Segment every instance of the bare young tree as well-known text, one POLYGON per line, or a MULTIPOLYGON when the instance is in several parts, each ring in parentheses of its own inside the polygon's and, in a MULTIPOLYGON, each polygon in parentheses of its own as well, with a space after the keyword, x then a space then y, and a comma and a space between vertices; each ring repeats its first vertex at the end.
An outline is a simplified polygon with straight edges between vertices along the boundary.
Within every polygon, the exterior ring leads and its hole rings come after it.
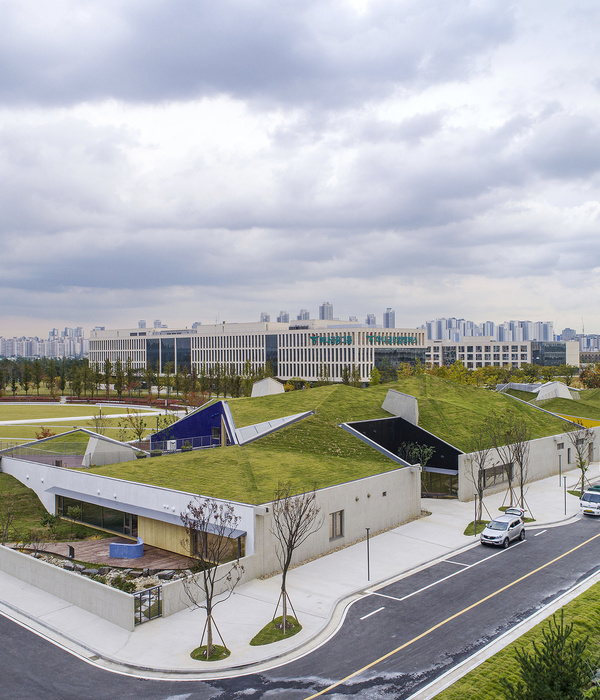
POLYGON ((1 545, 5 544, 11 531, 12 524, 15 517, 15 508, 13 499, 9 498, 8 494, 4 493, 0 495, 0 533, 1 545))
POLYGON ((237 542, 231 538, 240 521, 240 517, 236 515, 234 508, 230 503, 218 502, 213 499, 197 497, 188 504, 186 511, 179 514, 188 538, 184 545, 190 546, 193 555, 197 557, 202 571, 184 581, 185 590, 192 606, 206 610, 206 620, 200 642, 202 648, 206 636, 206 656, 208 660, 214 651, 213 636, 213 625, 225 648, 225 643, 213 617, 213 611, 217 604, 228 599, 243 576, 244 568, 237 559, 227 567, 219 567, 224 562, 231 562, 233 552, 237 558, 237 542), (224 597, 214 600, 219 593, 226 593, 224 597))
POLYGON ((580 482, 577 483, 580 488, 580 494, 583 495, 585 488, 586 475, 591 461, 594 442, 594 433, 592 429, 580 425, 568 433, 568 437, 575 451, 576 465, 581 473, 580 482))
POLYGON ((275 619, 280 602, 282 602, 282 629, 284 633, 292 626, 287 620, 287 609, 288 601, 297 621, 296 614, 287 591, 287 576, 295 550, 304 543, 310 535, 319 530, 323 523, 323 518, 319 517, 320 509, 317 503, 315 490, 296 495, 292 495, 290 482, 278 483, 272 504, 272 521, 271 532, 277 540, 276 554, 282 570, 281 590, 273 618, 275 619))
POLYGON ((107 416, 103 416, 100 409, 100 411, 98 414, 94 414, 91 420, 87 423, 93 428, 95 432, 101 435, 105 435, 110 422, 109 418, 107 416))
POLYGON ((516 471, 514 475, 516 479, 518 488, 518 504, 522 509, 526 510, 525 489, 529 479, 528 467, 529 463, 529 452, 531 436, 529 428, 525 422, 521 420, 513 420, 510 429, 510 443, 511 459, 516 471))
POLYGON ((509 507, 513 505, 514 493, 513 489, 514 467, 512 460, 513 456, 510 443, 511 439, 511 427, 513 420, 513 416, 503 417, 493 414, 490 418, 489 422, 490 432, 493 446, 498 456, 501 465, 505 472, 508 484, 509 507))
POLYGON ((142 441, 147 428, 146 422, 139 412, 133 411, 128 408, 126 417, 120 422, 120 426, 124 429, 125 433, 129 430, 133 432, 137 439, 139 445, 142 441))
POLYGON ((483 515, 483 503, 485 487, 485 469, 490 455, 493 449, 493 441, 489 419, 485 419, 480 429, 474 432, 471 442, 471 454, 469 461, 467 476, 472 483, 478 499, 476 521, 481 522, 483 515))

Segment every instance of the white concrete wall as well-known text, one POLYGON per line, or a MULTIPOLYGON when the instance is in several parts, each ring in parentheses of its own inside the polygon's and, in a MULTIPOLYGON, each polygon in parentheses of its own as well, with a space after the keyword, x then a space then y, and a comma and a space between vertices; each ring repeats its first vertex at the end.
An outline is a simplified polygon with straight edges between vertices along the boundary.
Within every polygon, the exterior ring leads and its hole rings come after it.
MULTIPOLYGON (((568 433, 564 433, 543 438, 531 440, 527 467, 528 475, 528 481, 536 481, 559 473, 559 462, 561 471, 566 471, 575 467, 576 454, 568 433), (571 462, 568 461, 569 447, 571 454, 571 462), (564 444, 563 449, 558 449, 558 444, 564 444)), ((459 485, 458 496, 460 501, 471 501, 474 497, 474 487, 470 472, 470 463, 472 453, 459 455, 459 485)), ((599 459, 600 433, 600 427, 591 429, 594 433, 593 462, 599 459)), ((488 456, 485 466, 487 468, 500 464, 500 458, 493 448, 488 456)), ((507 489, 508 483, 504 482, 486 489, 485 494, 497 493, 507 489)), ((517 480, 513 479, 513 489, 517 480)))
MULTIPOLYGON (((194 600, 198 603, 204 600, 202 585, 202 574, 197 574, 192 578, 196 578, 199 585, 191 584, 190 582, 184 583, 181 579, 162 584, 162 616, 166 617, 191 607, 193 603, 186 590, 186 586, 193 594, 194 600)), ((258 577, 263 573, 259 570, 260 560, 255 554, 241 559, 240 563, 244 569, 239 585, 258 577)), ((224 577, 235 564, 227 563, 218 567, 217 578, 221 582, 215 586, 216 595, 226 592, 228 588, 224 577)))
MULTIPOLYGON (((51 513, 55 513, 55 494, 57 489, 74 492, 84 501, 112 507, 127 512, 134 513, 172 524, 181 525, 180 513, 186 509, 195 494, 113 478, 76 470, 46 465, 26 460, 3 456, 0 465, 2 471, 13 476, 35 492, 46 509, 51 513)), ((233 503, 235 514, 240 518, 238 529, 246 531, 246 552, 251 555, 254 550, 254 507, 249 505, 233 503)))
MULTIPOLYGON (((366 536, 366 527, 370 527, 370 536, 420 515, 421 508, 420 489, 420 469, 411 467, 405 467, 381 474, 319 490, 316 494, 322 520, 321 528, 314 534, 295 552, 292 566, 360 540, 366 536), (329 541, 329 514, 340 510, 344 510, 344 535, 329 541)), ((272 526, 272 509, 268 503, 269 510, 256 518, 256 553, 241 560, 244 567, 243 583, 259 576, 275 573, 281 568, 276 555, 277 540, 270 530, 272 526)), ((171 615, 191 605, 181 580, 163 584, 163 616, 171 615)), ((224 564, 220 568, 226 571, 232 564, 224 564)))
POLYGON ((419 417, 418 402, 415 397, 390 389, 387 393, 384 401, 382 405, 383 410, 402 418, 414 425, 418 425, 419 417))
POLYGON ((131 631, 134 629, 134 597, 119 590, 89 579, 83 576, 44 562, 26 554, 12 550, 4 546, 0 546, 0 569, 11 576, 32 585, 94 614, 114 624, 131 631))

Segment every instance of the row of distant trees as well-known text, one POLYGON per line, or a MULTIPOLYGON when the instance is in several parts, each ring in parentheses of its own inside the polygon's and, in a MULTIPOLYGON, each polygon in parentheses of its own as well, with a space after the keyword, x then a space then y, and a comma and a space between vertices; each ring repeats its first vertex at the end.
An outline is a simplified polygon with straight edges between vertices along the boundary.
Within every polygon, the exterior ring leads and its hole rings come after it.
POLYGON ((479 386, 492 386, 511 382, 526 383, 546 382, 558 378, 564 380, 569 387, 577 376, 584 387, 600 387, 600 365, 588 366, 580 371, 577 366, 565 364, 554 366, 544 366, 525 363, 519 368, 506 365, 501 367, 489 366, 472 369, 465 367, 461 360, 457 360, 454 364, 439 366, 422 363, 418 361, 414 364, 406 362, 396 366, 392 363, 384 363, 378 368, 374 368, 371 373, 371 385, 419 375, 428 374, 467 384, 479 386))
POLYGON ((108 359, 102 364, 89 362, 87 358, 77 359, 73 358, 53 359, 40 358, 32 359, 20 358, 15 360, 5 359, 0 360, 0 395, 23 393, 27 395, 68 395, 93 398, 116 396, 120 399, 136 395, 140 398, 143 390, 149 398, 153 393, 158 397, 184 397, 192 405, 198 402, 200 396, 224 395, 237 397, 250 395, 253 383, 268 376, 274 376, 270 362, 255 371, 249 360, 245 363, 242 373, 237 372, 235 365, 216 364, 207 368, 204 364, 198 373, 195 367, 178 366, 175 371, 172 363, 165 363, 162 373, 151 367, 140 369, 134 367, 130 357, 124 362, 118 359, 113 363, 108 359))

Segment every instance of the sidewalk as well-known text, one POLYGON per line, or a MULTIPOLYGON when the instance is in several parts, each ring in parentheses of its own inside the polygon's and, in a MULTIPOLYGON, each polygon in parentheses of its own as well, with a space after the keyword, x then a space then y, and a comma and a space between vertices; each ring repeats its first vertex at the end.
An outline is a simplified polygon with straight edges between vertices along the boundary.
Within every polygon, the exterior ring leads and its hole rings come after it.
MULTIPOLYGON (((146 677, 216 678, 255 672, 284 663, 315 648, 336 631, 349 604, 384 583, 449 555, 459 549, 477 545, 479 539, 461 534, 474 515, 474 504, 449 500, 423 499, 422 506, 432 514, 370 538, 370 582, 367 578, 366 542, 361 542, 293 569, 289 575, 289 594, 304 629, 288 641, 252 648, 248 642, 272 617, 279 593, 280 577, 252 581, 237 588, 235 594, 216 608, 215 619, 231 652, 229 659, 208 664, 192 660, 189 654, 200 642, 205 616, 204 610, 185 610, 167 618, 160 618, 144 624, 129 632, 53 596, 0 572, 0 611, 99 665, 146 677)), ((536 522, 527 526, 528 530, 544 528, 569 520, 579 512, 579 501, 567 494, 567 512, 565 516, 563 484, 554 476, 529 485, 526 498, 536 522)), ((492 516, 498 515, 504 496, 503 492, 487 497, 484 502, 492 516)), ((580 473, 576 470, 567 473, 567 488, 574 488, 580 473)), ((599 464, 593 464, 588 473, 591 481, 599 478, 599 464)))

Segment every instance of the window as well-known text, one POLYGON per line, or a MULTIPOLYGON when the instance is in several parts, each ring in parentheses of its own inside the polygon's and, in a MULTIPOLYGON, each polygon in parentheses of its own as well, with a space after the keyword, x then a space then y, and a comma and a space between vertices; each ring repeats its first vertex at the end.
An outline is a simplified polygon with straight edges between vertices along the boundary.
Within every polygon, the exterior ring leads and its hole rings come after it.
POLYGON ((344 521, 343 515, 345 511, 341 510, 336 512, 330 513, 329 518, 329 539, 332 540, 343 537, 343 530, 344 521))
POLYGON ((558 450, 564 449, 564 442, 559 442, 561 443, 557 443, 557 449, 560 449, 558 450))
POLYGON ((483 484, 484 488, 507 481, 510 472, 512 478, 512 471, 513 467, 512 463, 507 465, 500 465, 485 469, 483 473, 483 484))
POLYGON ((567 451, 567 463, 570 464, 571 464, 571 448, 568 448, 567 451))

